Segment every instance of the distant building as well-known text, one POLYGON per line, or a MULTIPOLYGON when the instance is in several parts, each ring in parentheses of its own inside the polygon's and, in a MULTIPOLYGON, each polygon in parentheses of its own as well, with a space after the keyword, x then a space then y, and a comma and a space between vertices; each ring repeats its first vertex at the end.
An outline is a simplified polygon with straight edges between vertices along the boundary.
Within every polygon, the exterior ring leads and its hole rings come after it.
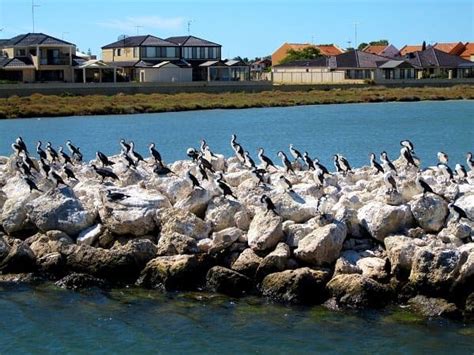
POLYGON ((466 60, 473 61, 474 61, 474 43, 472 42, 467 42, 465 45, 463 52, 461 52, 460 57, 466 60))
POLYGON ((400 51, 394 46, 390 44, 388 45, 368 45, 364 48, 361 50, 364 52, 374 54, 391 58, 396 57, 399 53, 400 51))
POLYGON ((205 74, 205 80, 210 81, 246 81, 250 80, 250 66, 246 64, 242 61, 236 60, 230 60, 226 61, 208 61, 203 63, 199 65, 201 72, 205 74))
POLYGON ((29 33, 16 36, 10 39, 4 39, 0 40, 0 80, 6 80, 22 82, 46 82, 50 81, 71 82, 74 80, 74 68, 77 64, 75 60, 76 45, 43 33, 29 33))
POLYGON ((408 54, 414 52, 423 50, 422 49, 422 45, 404 45, 400 50, 400 56, 404 56, 408 54))
POLYGON ((443 52, 454 55, 458 56, 464 51, 465 45, 461 42, 453 42, 451 43, 435 43, 432 47, 443 52))
POLYGON ((287 55, 288 50, 292 49, 295 50, 301 50, 308 47, 313 47, 318 48, 322 56, 331 56, 338 55, 345 52, 344 50, 333 44, 327 44, 317 45, 306 43, 302 44, 296 43, 285 43, 277 49, 272 55, 271 59, 273 65, 278 65, 287 55))
POLYGON ((269 59, 261 59, 250 64, 250 75, 252 80, 262 80, 262 73, 263 73, 268 70, 268 68, 272 66, 272 61, 269 59))

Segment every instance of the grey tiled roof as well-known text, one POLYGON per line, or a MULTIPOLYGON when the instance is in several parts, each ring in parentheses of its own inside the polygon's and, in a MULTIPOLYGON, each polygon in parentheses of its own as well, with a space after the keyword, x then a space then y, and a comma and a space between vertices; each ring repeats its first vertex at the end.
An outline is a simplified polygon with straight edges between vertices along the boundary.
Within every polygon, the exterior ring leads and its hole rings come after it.
POLYGON ((469 63, 471 62, 458 56, 449 54, 442 51, 438 50, 433 47, 429 47, 423 51, 418 51, 410 53, 403 57, 405 60, 409 61, 413 65, 425 68, 434 67, 442 67, 455 68, 462 64, 469 63))
POLYGON ((151 35, 143 35, 141 36, 135 36, 127 37, 121 40, 114 42, 102 47, 102 49, 122 48, 127 47, 151 46, 178 46, 174 43, 151 35))
POLYGON ((161 63, 165 62, 169 62, 180 67, 190 67, 190 64, 183 60, 169 60, 171 61, 165 60, 140 60, 142 61, 137 62, 134 66, 138 68, 149 68, 161 63))
POLYGON ((2 57, 3 59, 0 60, 0 68, 4 69, 7 68, 32 68, 34 67, 33 63, 30 58, 22 57, 20 58, 16 57, 12 58, 2 57))
POLYGON ((25 46, 44 45, 42 44, 51 45, 65 45, 74 46, 74 44, 42 33, 29 33, 25 34, 18 35, 6 41, 2 46, 25 46))
POLYGON ((175 43, 180 46, 198 46, 217 47, 221 47, 221 45, 210 41, 206 40, 193 36, 173 36, 175 37, 170 37, 165 40, 175 43))

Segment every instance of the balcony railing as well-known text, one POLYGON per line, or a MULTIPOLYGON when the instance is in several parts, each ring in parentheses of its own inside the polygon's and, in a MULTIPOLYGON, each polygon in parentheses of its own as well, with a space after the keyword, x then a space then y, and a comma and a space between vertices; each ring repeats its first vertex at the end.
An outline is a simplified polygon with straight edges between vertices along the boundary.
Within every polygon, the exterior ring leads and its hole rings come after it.
POLYGON ((60 56, 62 57, 50 58, 40 58, 40 65, 68 65, 70 64, 70 60, 68 56, 60 56))

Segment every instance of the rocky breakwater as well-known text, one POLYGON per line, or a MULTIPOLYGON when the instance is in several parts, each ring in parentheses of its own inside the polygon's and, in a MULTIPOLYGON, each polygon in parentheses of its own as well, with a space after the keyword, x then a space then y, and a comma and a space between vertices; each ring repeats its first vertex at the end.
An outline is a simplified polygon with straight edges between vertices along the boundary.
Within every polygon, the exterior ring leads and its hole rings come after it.
POLYGON ((295 174, 285 174, 283 168, 269 168, 263 183, 234 157, 225 160, 221 157, 212 158, 215 167, 224 170, 223 179, 235 197, 224 195, 212 173, 196 187, 189 178, 189 172, 201 178, 197 164, 192 161, 177 161, 167 167, 173 172, 157 173, 148 159, 132 170, 118 157, 110 157, 115 163, 112 168, 120 180, 102 182, 89 164, 76 163, 72 168, 78 180, 58 187, 35 172, 38 191, 30 189, 15 167, 16 156, 0 158, 0 283, 39 280, 54 280, 59 286, 72 288, 134 285, 165 290, 186 290, 205 289, 234 296, 259 294, 279 302, 314 304, 324 303, 330 307, 381 307, 391 303, 407 304, 415 310, 430 315, 471 316, 474 308, 474 179, 472 175, 462 182, 448 180, 436 167, 420 173, 434 192, 424 192, 415 184, 417 169, 406 167, 403 160, 397 161, 396 190, 389 188, 382 173, 376 173, 372 167, 363 167, 346 174, 338 173, 325 174, 323 183, 314 171, 297 168, 295 174), (291 182, 292 188, 279 184, 282 174, 291 182), (266 195, 275 207, 269 208, 261 196, 266 195), (467 214, 462 216, 451 206, 452 202, 467 214))

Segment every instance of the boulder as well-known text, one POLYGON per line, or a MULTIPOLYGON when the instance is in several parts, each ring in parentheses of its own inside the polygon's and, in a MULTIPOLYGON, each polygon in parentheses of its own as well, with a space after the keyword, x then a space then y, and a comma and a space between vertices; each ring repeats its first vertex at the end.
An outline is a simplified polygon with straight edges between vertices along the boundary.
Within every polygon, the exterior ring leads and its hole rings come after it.
POLYGON ((378 257, 366 257, 358 260, 356 264, 360 269, 362 271, 362 275, 371 278, 375 280, 380 281, 386 280, 389 275, 389 264, 387 259, 383 259, 378 257))
POLYGON ((203 239, 208 237, 211 231, 210 224, 204 221, 193 214, 191 212, 172 207, 159 210, 156 216, 157 222, 161 227, 161 235, 177 233, 190 237, 197 240, 203 239))
POLYGON ((300 241, 297 248, 294 252, 296 258, 305 262, 316 265, 332 264, 339 256, 342 246, 347 234, 347 229, 344 223, 336 221, 335 222, 315 230, 300 241))
POLYGON ((64 253, 68 247, 73 244, 72 240, 68 235, 61 231, 49 231, 44 234, 38 234, 26 240, 35 256, 35 257, 39 259, 48 254, 55 253, 64 253))
POLYGON ((208 251, 210 253, 215 253, 223 250, 229 247, 241 237, 243 233, 241 230, 235 227, 231 227, 226 229, 225 229, 218 232, 214 232, 211 237, 212 243, 208 251))
POLYGON ((256 272, 258 267, 263 259, 256 254, 251 248, 248 248, 243 251, 233 263, 231 268, 251 278, 255 277, 256 272))
MULTIPOLYGON (((27 244, 28 243, 15 239, 12 244, 8 250, 8 254, 0 261, 0 271, 3 273, 23 273, 27 272, 34 271, 36 267, 36 263, 35 256, 30 248, 27 244)), ((6 247, 4 249, 3 255, 5 253, 6 247)))
POLYGON ((329 272, 322 270, 314 270, 307 267, 292 270, 288 270, 267 275, 263 280, 261 287, 262 294, 266 297, 278 302, 298 304, 314 304, 322 302, 326 296, 325 287, 326 283, 329 277, 329 272))
POLYGON ((415 253, 419 248, 426 245, 426 243, 419 239, 415 239, 404 236, 396 235, 398 236, 391 236, 384 239, 385 248, 389 258, 391 266, 391 272, 399 278, 402 279, 407 279, 410 274, 415 253))
POLYGON ((36 264, 40 273, 46 275, 50 276, 54 278, 58 275, 63 275, 65 272, 65 259, 64 255, 58 252, 51 252, 40 257, 36 259, 36 264))
POLYGON ((461 254, 457 249, 432 249, 428 247, 417 249, 413 258, 413 262, 409 280, 412 287, 419 293, 427 295, 432 295, 437 297, 448 296, 452 285, 458 276, 462 261, 461 254))
POLYGON ((261 211, 255 215, 250 225, 248 233, 248 243, 251 248, 256 251, 263 251, 272 249, 283 239, 282 222, 282 218, 271 213, 261 211))
POLYGON ((159 238, 157 248, 157 255, 161 256, 170 255, 190 254, 194 254, 198 252, 198 247, 195 239, 175 232, 170 234, 168 233, 164 234, 159 238))
POLYGON ((374 238, 382 242, 389 235, 412 227, 414 222, 409 205, 404 205, 396 206, 388 205, 378 201, 374 201, 367 204, 360 209, 357 214, 360 223, 370 234, 374 238))
POLYGON ((137 283, 140 286, 152 288, 160 288, 166 290, 188 290, 196 288, 204 276, 207 269, 207 262, 202 258, 195 255, 176 255, 172 256, 161 256, 149 261, 142 271, 137 283))
POLYGON ((125 189, 121 189, 120 192, 126 194, 131 197, 118 201, 112 202, 104 199, 104 203, 99 211, 100 217, 102 222, 110 232, 120 235, 126 235, 143 236, 152 232, 156 229, 155 216, 158 209, 171 207, 169 200, 161 194, 143 189, 138 186, 130 186, 125 189))
POLYGON ((28 218, 28 214, 26 206, 28 202, 32 201, 34 198, 39 196, 39 193, 33 192, 32 194, 24 196, 11 198, 6 200, 1 211, 0 220, 2 227, 7 234, 11 235, 34 232, 36 228, 32 222, 28 218))
POLYGON ((78 237, 76 241, 76 243, 80 245, 83 244, 88 245, 92 245, 98 240, 99 236, 103 233, 104 229, 103 225, 99 223, 99 224, 94 225, 80 232, 78 237))
POLYGON ((327 285, 327 287, 332 297, 334 297, 337 303, 344 306, 353 307, 381 307, 390 302, 391 296, 392 296, 390 288, 368 277, 358 274, 340 274, 331 279, 327 285))
POLYGON ((63 288, 75 290, 92 288, 94 287, 101 288, 105 288, 108 284, 103 280, 90 275, 81 273, 73 273, 64 277, 55 283, 56 286, 63 288))
POLYGON ((334 275, 345 274, 362 273, 362 271, 357 265, 357 261, 361 259, 361 255, 353 250, 348 250, 343 252, 341 256, 337 259, 334 270, 334 275))
POLYGON ((289 246, 287 244, 280 242, 273 251, 263 258, 258 267, 256 275, 257 280, 261 280, 268 274, 282 271, 287 268, 288 263, 291 253, 289 246))
POLYGON ((179 200, 175 203, 174 207, 188 211, 192 213, 201 218, 203 218, 209 203, 211 201, 212 197, 208 190, 202 189, 193 189, 189 195, 184 198, 179 200))
POLYGON ((247 293, 252 287, 252 283, 251 279, 233 270, 220 266, 214 266, 207 272, 206 279, 206 288, 211 291, 225 294, 231 296, 241 296, 247 293))
POLYGON ((434 317, 441 317, 458 319, 461 317, 461 313, 455 304, 449 302, 444 299, 440 298, 429 298, 422 295, 418 295, 408 300, 408 304, 411 310, 425 317, 433 318, 434 317))
POLYGON ((437 195, 430 193, 421 195, 419 198, 410 201, 410 205, 411 211, 415 219, 419 226, 429 233, 438 232, 443 228, 446 218, 448 215, 448 207, 445 200, 437 195))
POLYGON ((68 188, 63 188, 59 189, 55 189, 50 193, 44 194, 34 200, 29 202, 26 207, 30 221, 41 231, 46 232, 52 230, 60 230, 71 236, 75 236, 80 232, 93 224, 97 216, 95 212, 86 209, 81 202, 75 195, 72 189, 68 188))
POLYGON ((239 201, 232 200, 225 198, 214 198, 209 204, 205 214, 205 220, 211 222, 213 231, 217 232, 231 227, 237 227, 238 223, 245 226, 246 222, 241 220, 245 218, 245 214, 249 214, 246 209, 239 201), (236 220, 236 216, 239 212, 238 220, 236 220))
POLYGON ((466 213, 468 217, 471 221, 474 221, 474 194, 471 189, 471 194, 466 194, 457 199, 455 203, 458 207, 462 208, 466 213))

